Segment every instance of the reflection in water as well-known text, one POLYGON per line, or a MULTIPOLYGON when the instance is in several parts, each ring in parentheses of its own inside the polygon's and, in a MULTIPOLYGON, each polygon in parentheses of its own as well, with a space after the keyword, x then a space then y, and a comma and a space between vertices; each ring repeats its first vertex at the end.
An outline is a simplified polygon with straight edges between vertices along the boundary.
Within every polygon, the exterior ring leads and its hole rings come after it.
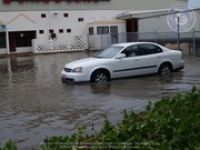
POLYGON ((10 58, 10 71, 14 72, 19 71, 25 71, 33 69, 34 67, 33 59, 30 57, 19 57, 13 56, 11 57, 10 58))
POLYGON ((90 83, 91 92, 96 93, 110 93, 111 86, 111 82, 107 82, 109 83, 102 83, 98 84, 94 83, 90 83))
POLYGON ((18 57, 14 55, 15 56, 13 56, 6 58, 0 59, 0 72, 2 73, 6 73, 10 71, 13 72, 18 72, 16 71, 20 72, 30 70, 34 68, 33 57, 18 57))
POLYGON ((87 53, 81 52, 83 53, 71 53, 42 55, 23 57, 0 58, 0 134, 0 143, 4 143, 10 139, 16 143, 20 150, 28 150, 34 147, 38 147, 43 138, 55 135, 70 134, 76 130, 79 125, 87 125, 89 131, 91 128, 91 124, 94 124, 95 128, 100 129, 103 121, 101 115, 103 113, 107 114, 110 120, 115 124, 120 118, 122 109, 125 109, 139 111, 145 108, 149 100, 155 101, 159 99, 163 96, 171 95, 180 92, 188 90, 194 85, 200 88, 200 71, 198 68, 199 61, 191 59, 186 59, 187 62, 184 71, 176 72, 166 77, 161 77, 156 75, 114 80, 105 84, 85 83, 78 84, 70 83, 62 83, 60 77, 60 72, 66 63, 78 59, 88 57, 87 53))

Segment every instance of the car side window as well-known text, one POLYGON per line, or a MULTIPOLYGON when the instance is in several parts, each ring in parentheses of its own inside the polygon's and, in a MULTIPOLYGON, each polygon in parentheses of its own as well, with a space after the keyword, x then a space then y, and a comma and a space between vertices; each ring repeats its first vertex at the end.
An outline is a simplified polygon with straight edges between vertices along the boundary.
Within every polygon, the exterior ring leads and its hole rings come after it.
POLYGON ((155 45, 147 44, 143 44, 139 46, 139 51, 138 49, 139 53, 138 51, 139 55, 145 55, 158 53, 162 52, 162 49, 159 47, 155 45))
POLYGON ((126 56, 127 57, 132 57, 137 56, 138 50, 138 45, 135 45, 127 47, 124 51, 123 49, 122 54, 123 52, 126 56))

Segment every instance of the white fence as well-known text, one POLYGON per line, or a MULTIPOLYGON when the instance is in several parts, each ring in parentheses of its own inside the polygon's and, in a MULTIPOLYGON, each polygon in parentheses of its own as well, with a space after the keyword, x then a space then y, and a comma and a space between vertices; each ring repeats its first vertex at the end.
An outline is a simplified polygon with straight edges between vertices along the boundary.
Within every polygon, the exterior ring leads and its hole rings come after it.
POLYGON ((33 53, 39 53, 52 52, 69 51, 84 50, 88 48, 88 43, 87 36, 74 36, 74 38, 72 39, 59 39, 53 38, 55 39, 44 40, 36 39, 32 40, 32 43, 33 53))

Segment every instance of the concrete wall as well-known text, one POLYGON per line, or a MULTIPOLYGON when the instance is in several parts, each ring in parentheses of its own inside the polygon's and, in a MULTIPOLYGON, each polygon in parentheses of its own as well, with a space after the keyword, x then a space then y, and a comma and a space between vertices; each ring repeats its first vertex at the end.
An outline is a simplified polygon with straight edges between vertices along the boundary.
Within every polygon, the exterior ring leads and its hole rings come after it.
MULTIPOLYGON (((17 12, 13 11, 5 12, 0 12, 0 21, 5 23, 6 25, 6 31, 0 31, 2 32, 6 32, 8 33, 12 31, 35 31, 36 33, 36 38, 38 41, 37 43, 41 43, 39 41, 48 41, 50 35, 49 30, 52 29, 56 35, 57 39, 57 41, 72 41, 72 44, 74 44, 73 39, 78 36, 82 36, 84 40, 84 45, 88 45, 88 41, 85 41, 85 38, 88 34, 88 23, 93 21, 96 20, 114 20, 116 17, 121 11, 122 10, 106 10, 102 11, 94 10, 87 10, 77 11, 73 10, 69 11, 56 11, 50 10, 48 11, 23 11, 17 12), (42 18, 40 14, 46 14, 46 18, 42 18), (39 30, 43 30, 45 32, 42 34, 40 34, 39 30), (68 13, 68 17, 64 17, 64 13, 68 13), (63 33, 59 33, 59 29, 63 29, 63 33), (83 19, 83 21, 78 21, 79 17, 83 19), (72 30, 70 31, 72 32, 67 32, 68 29, 72 30)), ((5 49, 0 49, 0 53, 9 53, 9 47, 5 52, 5 49)), ((24 52, 24 48, 16 48, 17 52, 24 52)), ((30 51, 31 47, 27 48, 27 52, 30 51)), ((7 38, 7 42, 9 42, 8 40, 7 38)), ((7 44, 8 48, 9 44, 7 44)))
POLYGON ((180 3, 180 1, 174 0, 128 0, 112 0, 108 1, 90 2, 70 2, 70 3, 65 1, 57 2, 50 1, 49 3, 45 2, 35 2, 37 1, 31 2, 32 1, 26 2, 22 2, 14 1, 8 4, 3 3, 3 0, 1 0, 0 3, 0 11, 45 11, 49 9, 50 6, 52 10, 146 10, 161 9, 165 9, 170 8, 174 5, 178 3, 180 3))
MULTIPOLYGON (((87 11, 30 11, 10 12, 4 12, 0 13, 0 20, 6 23, 7 27, 7 31, 18 31, 37 30, 35 31, 41 30, 45 30, 46 34, 50 29, 54 29, 54 32, 57 34, 58 38, 65 38, 65 36, 70 34, 73 35, 86 35, 88 32, 87 27, 87 23, 96 20, 111 20, 115 19, 116 15, 122 11, 117 10, 99 11, 94 10, 90 11, 85 10, 87 11), (64 29, 64 33, 60 34, 59 33, 58 29, 64 29), (63 16, 64 13, 68 13, 69 17, 65 18, 63 16), (71 33, 66 34, 66 29, 71 29, 71 33), (46 14, 46 18, 41 18, 41 14, 46 14), (78 21, 78 18, 82 18, 85 19, 81 22, 78 21)), ((48 33, 47 35, 43 34, 42 35, 38 34, 37 33, 37 38, 48 38, 48 33)))
MULTIPOLYGON (((141 19, 138 21, 139 32, 150 32, 154 31, 163 32, 168 32, 175 31, 171 29, 168 24, 167 19, 167 14, 166 16, 154 17, 153 18, 141 19)), ((200 12, 198 11, 194 11, 195 17, 195 23, 193 27, 192 26, 188 32, 191 32, 194 28, 196 31, 200 31, 200 12)))
POLYGON ((88 28, 91 27, 93 27, 94 31, 94 33, 93 35, 89 35, 89 48, 92 49, 104 49, 113 44, 112 41, 113 40, 113 43, 116 39, 116 44, 117 43, 122 40, 120 36, 119 37, 120 33, 125 33, 126 31, 126 21, 124 20, 112 20, 108 21, 104 20, 105 21, 95 21, 88 24, 88 28), (101 26, 108 27, 109 27, 109 34, 98 35, 97 32, 97 27, 103 27, 101 26), (110 27, 112 26, 116 26, 118 27, 118 31, 117 38, 115 37, 111 37, 110 32, 110 27), (111 39, 114 38, 116 38, 115 39, 111 39))

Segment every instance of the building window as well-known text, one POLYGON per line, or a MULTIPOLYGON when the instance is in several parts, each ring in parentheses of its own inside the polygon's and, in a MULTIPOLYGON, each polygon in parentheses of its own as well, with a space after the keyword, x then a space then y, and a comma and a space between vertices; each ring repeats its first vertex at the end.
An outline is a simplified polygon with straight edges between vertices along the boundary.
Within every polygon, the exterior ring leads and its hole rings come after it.
POLYGON ((63 33, 63 29, 59 29, 59 33, 63 33))
POLYGON ((71 29, 67 29, 67 33, 71 33, 71 29))
POLYGON ((0 48, 6 48, 6 33, 4 32, 0 32, 0 48))
POLYGON ((110 33, 114 34, 118 34, 118 26, 111 26, 110 29, 110 33))
POLYGON ((97 27, 97 34, 109 34, 109 27, 107 26, 103 26, 101 27, 97 27))
POLYGON ((89 29, 89 35, 93 35, 94 33, 94 29, 95 28, 91 27, 89 29))
POLYGON ((41 18, 46 18, 46 14, 42 13, 44 14, 41 14, 41 18))
POLYGON ((44 30, 39 30, 40 35, 41 34, 44 34, 44 30))
POLYGON ((64 18, 68 18, 69 17, 68 13, 65 13, 63 14, 64 18))
POLYGON ((54 30, 50 29, 49 32, 50 33, 54 33, 54 30))
POLYGON ((83 22, 85 20, 82 18, 78 18, 79 23, 80 22, 83 22))

